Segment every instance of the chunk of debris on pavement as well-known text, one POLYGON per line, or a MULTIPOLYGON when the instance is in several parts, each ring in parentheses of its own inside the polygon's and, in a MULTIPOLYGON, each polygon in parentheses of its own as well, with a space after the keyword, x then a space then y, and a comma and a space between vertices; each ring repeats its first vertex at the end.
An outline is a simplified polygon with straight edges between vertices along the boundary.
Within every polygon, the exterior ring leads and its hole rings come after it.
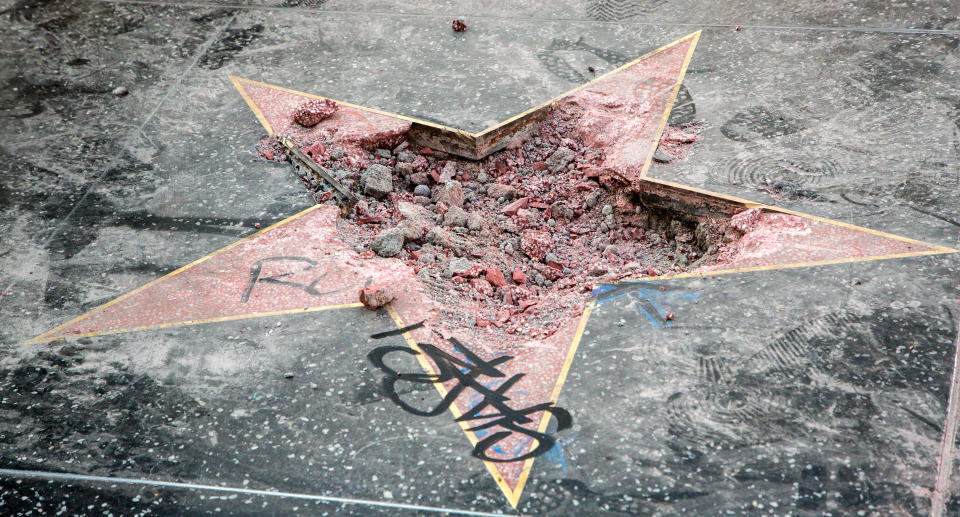
POLYGON ((484 220, 483 216, 477 213, 469 213, 467 217, 466 225, 469 230, 479 230, 483 228, 484 220))
POLYGON ((425 172, 429 168, 430 164, 428 160, 422 156, 417 156, 411 164, 412 170, 415 172, 425 172))
POLYGON ((447 266, 446 273, 450 276, 463 274, 469 271, 474 266, 468 259, 461 257, 456 257, 451 259, 447 266))
POLYGON ((399 177, 410 178, 414 174, 413 167, 411 163, 403 162, 398 162, 395 166, 396 171, 399 177))
POLYGON ((467 30, 467 27, 463 20, 459 19, 452 20, 452 27, 453 31, 458 32, 462 32, 467 30))
POLYGON ((553 218, 561 220, 570 220, 574 218, 574 212, 564 201, 558 201, 550 205, 551 215, 553 218))
POLYGON ((562 168, 567 166, 576 156, 576 152, 567 147, 560 147, 553 152, 550 157, 546 159, 545 164, 550 171, 555 173, 560 171, 562 168))
MULTIPOLYGON (((427 186, 430 180, 430 176, 424 172, 417 172, 409 175, 409 179, 412 184, 419 186, 427 186)), ((429 196, 429 187, 427 187, 428 191, 427 196, 429 196)))
POLYGON ((552 248, 553 244, 553 240, 548 232, 536 230, 525 230, 521 235, 520 247, 522 251, 534 260, 544 260, 548 250, 552 248))
POLYGON ((121 97, 125 96, 129 94, 129 90, 123 86, 119 86, 114 89, 113 89, 111 93, 117 97, 121 97))
POLYGON ((392 179, 392 171, 389 167, 379 164, 373 164, 368 167, 363 176, 364 186, 364 193, 378 199, 383 198, 393 190, 392 179))
POLYGON ((392 228, 382 232, 373 239, 370 244, 371 250, 381 257, 393 257, 399 254, 402 249, 404 242, 404 231, 399 228, 392 228))
POLYGON ((359 294, 360 301, 367 309, 375 310, 396 299, 396 293, 389 283, 381 283, 362 288, 359 294))
POLYGON ((457 173, 457 169, 456 164, 452 161, 447 161, 443 168, 441 170, 439 177, 439 183, 443 184, 453 180, 457 173))
POLYGON ((437 201, 451 207, 462 207, 464 202, 464 196, 461 184, 455 180, 449 180, 441 187, 437 197, 437 201))
POLYGON ((428 242, 449 249, 455 249, 459 247, 457 238, 453 233, 438 226, 430 229, 425 237, 428 242))
POLYGON ((402 201, 397 204, 397 211, 402 218, 422 222, 428 221, 433 215, 425 208, 417 204, 403 201, 402 201))
POLYGON ((462 227, 467 224, 467 214, 463 209, 458 206, 452 206, 443 216, 443 226, 462 227))
MULTIPOLYGON (((413 192, 415 196, 430 197, 431 193, 430 189, 427 185, 423 184, 417 184, 413 192)), ((423 178, 426 178, 425 174, 423 178)), ((423 174, 422 172, 418 174, 423 174)), ((426 183, 426 180, 423 181, 426 183)))
POLYGON ((408 150, 401 150, 397 155, 397 161, 404 163, 411 163, 415 161, 417 155, 412 152, 408 150))
POLYGON ((585 197, 584 203, 587 208, 592 208, 596 206, 599 202, 599 200, 602 195, 602 189, 596 189, 591 192, 585 197))
POLYGON ((505 287, 507 283, 501 271, 497 268, 490 267, 485 270, 485 277, 488 282, 495 287, 505 287))
POLYGON ((326 150, 324 145, 320 142, 316 142, 311 145, 302 149, 303 153, 311 157, 316 157, 320 156, 324 154, 326 150))
POLYGON ((527 278, 523 271, 518 268, 513 271, 512 276, 513 281, 518 284, 526 284, 527 278))
POLYGON ((668 154, 662 151, 658 150, 653 154, 653 160, 659 163, 669 163, 675 159, 668 154))
POLYGON ((423 238, 426 232, 426 229, 423 223, 413 220, 408 219, 400 222, 395 228, 400 229, 403 234, 405 242, 417 241, 423 238))
POLYGON ((519 210, 527 208, 529 200, 528 196, 517 200, 508 205, 501 210, 501 213, 511 216, 516 215, 519 210))
POLYGON ((494 183, 487 186, 487 196, 494 199, 504 198, 508 200, 517 197, 518 193, 517 189, 513 186, 500 183, 494 183))
POLYGON ((308 127, 314 126, 337 111, 338 107, 337 103, 328 99, 313 99, 302 104, 295 109, 293 116, 295 122, 303 126, 308 127))

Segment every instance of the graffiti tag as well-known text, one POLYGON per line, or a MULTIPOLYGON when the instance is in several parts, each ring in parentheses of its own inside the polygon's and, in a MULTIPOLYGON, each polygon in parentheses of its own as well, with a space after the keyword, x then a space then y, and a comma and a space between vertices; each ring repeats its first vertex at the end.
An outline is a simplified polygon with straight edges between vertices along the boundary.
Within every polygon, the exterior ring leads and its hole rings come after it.
POLYGON ((485 461, 505 463, 525 460, 548 452, 556 445, 555 437, 523 426, 533 423, 530 415, 548 411, 556 420, 556 431, 571 428, 572 418, 569 412, 548 402, 520 409, 510 407, 507 392, 526 375, 520 372, 508 378, 498 367, 511 360, 513 356, 500 356, 487 362, 454 338, 451 342, 461 357, 454 356, 431 344, 418 343, 419 350, 401 346, 385 346, 374 349, 367 356, 371 363, 386 374, 382 381, 382 386, 387 396, 405 411, 418 416, 431 417, 445 413, 468 388, 476 393, 469 399, 472 407, 457 418, 457 422, 485 421, 468 429, 480 438, 472 452, 473 456, 485 461), (444 384, 451 381, 455 382, 437 406, 427 409, 420 409, 409 404, 401 398, 397 390, 397 383, 404 382, 423 384, 444 384), (436 373, 398 372, 386 364, 386 357, 398 353, 417 357, 423 353, 436 365, 436 373), (516 432, 537 443, 528 453, 505 458, 490 456, 487 451, 504 452, 498 444, 516 432), (492 378, 494 382, 483 382, 482 377, 492 378))

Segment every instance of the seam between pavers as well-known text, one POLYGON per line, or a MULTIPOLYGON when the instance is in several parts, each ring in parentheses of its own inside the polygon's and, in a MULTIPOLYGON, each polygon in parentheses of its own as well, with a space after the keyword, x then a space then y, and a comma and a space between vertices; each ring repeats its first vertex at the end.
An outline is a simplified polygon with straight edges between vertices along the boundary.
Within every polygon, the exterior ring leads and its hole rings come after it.
POLYGON ((945 510, 946 502, 951 493, 950 486, 951 474, 954 466, 956 450, 955 444, 960 407, 960 317, 955 330, 956 334, 954 345, 954 360, 950 388, 950 393, 943 431, 937 457, 937 471, 934 488, 931 494, 931 517, 940 517, 945 510))
MULTIPOLYGON (((901 34, 960 35, 960 30, 948 29, 927 29, 892 27, 848 26, 815 26, 793 25, 719 23, 701 22, 651 21, 623 20, 611 21, 576 18, 548 17, 519 17, 497 16, 474 14, 464 18, 482 20, 498 20, 536 22, 578 23, 606 25, 634 25, 660 27, 698 27, 722 29, 732 29, 736 28, 772 31, 780 30, 784 31, 871 32, 901 34)), ((319 7, 292 7, 205 2, 160 2, 145 0, 98 0, 103 3, 150 5, 169 7, 195 7, 228 8, 250 10, 269 10, 314 13, 350 15, 434 18, 450 18, 454 13, 433 14, 429 13, 401 13, 386 11, 361 11, 326 9, 319 7)))
MULTIPOLYGON (((137 130, 139 135, 159 109, 172 93, 181 84, 184 77, 189 73, 229 26, 233 22, 237 15, 235 14, 206 41, 187 68, 180 74, 157 105, 140 125, 137 130)), ((63 229, 107 171, 107 169, 102 169, 87 185, 88 187, 63 219, 58 222, 50 233, 42 242, 41 247, 45 249, 49 244, 63 229)), ((18 281, 14 279, 3 291, 9 292, 17 285, 18 281)), ((2 303, 3 297, 0 297, 0 306, 2 303)))
POLYGON ((67 473, 10 469, 0 469, 0 477, 19 478, 36 478, 69 482, 74 481, 100 482, 110 484, 121 484, 145 486, 155 486, 178 489, 215 491, 258 496, 303 499, 333 503, 381 507, 397 509, 483 517, 499 517, 505 514, 400 503, 362 499, 301 493, 231 487, 135 478, 114 477, 67 473))

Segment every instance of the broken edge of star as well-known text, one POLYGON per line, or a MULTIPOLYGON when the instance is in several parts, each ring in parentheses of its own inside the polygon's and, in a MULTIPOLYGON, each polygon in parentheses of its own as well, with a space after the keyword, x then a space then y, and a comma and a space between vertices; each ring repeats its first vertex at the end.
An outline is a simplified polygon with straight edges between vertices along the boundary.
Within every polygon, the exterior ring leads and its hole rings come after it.
MULTIPOLYGON (((567 351, 560 373, 555 383, 548 402, 555 405, 558 401, 560 393, 564 384, 595 303, 591 300, 586 305, 581 315, 576 331, 567 351)), ((515 487, 511 487, 504 479, 498 468, 497 463, 484 461, 485 466, 508 501, 512 508, 516 508, 536 458, 529 458, 524 461, 520 476, 515 487)), ((424 370, 431 375, 437 375, 437 371, 420 348, 410 332, 405 332, 403 336, 409 347, 418 352, 417 358, 424 370)), ((457 421, 473 446, 480 441, 475 432, 469 430, 473 424, 465 421, 457 421)), ((405 329, 406 325, 399 314, 391 305, 387 305, 388 311, 398 328, 405 329)), ((545 434, 550 421, 544 413, 541 417, 538 427, 538 432, 545 434)), ((459 419, 462 413, 456 404, 450 404, 449 409, 455 420, 459 419)), ((442 399, 447 396, 447 389, 440 383, 434 384, 442 399)))
MULTIPOLYGON (((759 208, 763 210, 788 214, 882 237, 925 247, 928 250, 862 257, 851 257, 840 259, 831 259, 819 261, 801 262, 777 265, 746 267, 700 273, 687 273, 683 276, 696 276, 775 269, 781 269, 832 264, 836 263, 865 261, 926 255, 957 253, 959 250, 868 228, 775 206, 755 202, 745 199, 665 180, 645 176, 644 181, 697 193, 729 201, 743 206, 748 209, 759 208)), ((675 278, 681 275, 674 275, 670 278, 675 278)))
MULTIPOLYGON (((690 41, 690 45, 686 53, 676 82, 673 86, 667 108, 658 126, 653 142, 658 142, 666 125, 673 104, 681 86, 688 66, 702 31, 697 31, 645 54, 547 101, 476 133, 469 132, 464 130, 407 116, 354 104, 326 97, 230 75, 230 80, 254 113, 258 120, 271 136, 275 135, 275 131, 252 99, 242 87, 243 82, 317 100, 330 100, 342 105, 356 109, 391 117, 412 123, 463 136, 474 140, 486 134, 557 103, 561 100, 601 80, 633 66, 657 54, 665 51, 677 45, 690 41)), ((657 147, 653 144, 646 158, 641 173, 641 177, 645 176, 657 147)))
MULTIPOLYGON (((647 182, 654 183, 702 194, 736 203, 748 208, 759 208, 770 211, 788 214, 921 246, 927 249, 900 253, 859 257, 849 257, 816 261, 743 267, 702 272, 693 272, 653 277, 641 277, 634 279, 624 279, 619 281, 668 279, 729 274, 869 261, 931 255, 957 253, 959 250, 817 216, 778 207, 655 178, 643 178, 647 182)), ((180 274, 205 261, 229 250, 247 241, 288 223, 319 208, 322 205, 314 205, 306 209, 213 252, 174 271, 145 284, 33 338, 26 343, 33 344, 66 339, 66 336, 54 336, 57 332, 173 276, 180 274)), ((214 318, 176 322, 71 335, 70 339, 152 330, 171 327, 196 325, 253 318, 340 309, 359 308, 361 303, 330 305, 226 316, 214 318)))
MULTIPOLYGON (((114 299, 84 313, 77 317, 37 336, 25 343, 34 344, 53 341, 64 340, 66 336, 55 336, 57 332, 91 316, 138 293, 174 276, 178 275, 196 266, 245 242, 286 224, 323 206, 318 204, 310 207, 204 256, 161 277, 155 279, 114 299)), ((243 314, 196 320, 189 320, 128 328, 99 331, 70 335, 70 339, 134 332, 181 326, 187 326, 272 316, 362 307, 362 303, 357 303, 319 306, 266 312, 243 314)))

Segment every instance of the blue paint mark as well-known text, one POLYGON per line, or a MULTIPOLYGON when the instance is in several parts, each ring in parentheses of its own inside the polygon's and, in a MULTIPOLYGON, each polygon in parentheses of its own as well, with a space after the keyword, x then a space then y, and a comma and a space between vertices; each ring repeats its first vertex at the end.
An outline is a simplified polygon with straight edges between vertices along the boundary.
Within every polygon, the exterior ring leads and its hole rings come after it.
POLYGON ((576 438, 576 433, 568 439, 564 441, 560 440, 556 440, 552 448, 544 454, 544 458, 554 463, 558 463, 565 474, 566 472, 566 467, 565 458, 563 450, 563 446, 572 442, 576 438))
MULTIPOLYGON (((602 295, 612 291, 617 288, 617 285, 611 284, 606 284, 595 288, 591 293, 591 298, 598 298, 602 295)), ((618 298, 624 294, 621 294, 610 298, 606 298, 601 300, 598 300, 597 303, 603 303, 610 300, 618 298)))
POLYGON ((639 303, 634 303, 639 309, 647 318, 654 326, 656 328, 662 328, 661 323, 652 315, 639 303))
POLYGON ((666 319, 667 312, 680 312, 680 308, 686 303, 694 301, 700 297, 700 293, 683 291, 667 284, 648 282, 625 282, 618 284, 608 284, 599 286, 592 291, 591 295, 597 304, 601 304, 624 297, 632 299, 635 306, 655 328, 660 329, 673 326, 672 322, 666 319))

